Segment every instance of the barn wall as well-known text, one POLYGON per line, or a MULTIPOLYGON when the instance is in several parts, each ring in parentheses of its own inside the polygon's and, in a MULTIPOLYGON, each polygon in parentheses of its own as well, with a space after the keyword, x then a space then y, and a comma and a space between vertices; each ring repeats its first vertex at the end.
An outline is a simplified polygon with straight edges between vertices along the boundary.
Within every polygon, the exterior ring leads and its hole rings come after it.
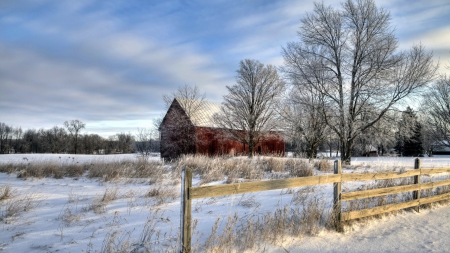
POLYGON ((164 158, 170 158, 168 159, 176 158, 183 154, 195 154, 195 129, 190 121, 179 104, 175 101, 171 106, 165 116, 160 126, 160 140, 161 138, 160 147, 161 157, 164 158))
POLYGON ((226 155, 232 153, 242 153, 244 150, 244 146, 240 143, 226 138, 226 133, 219 129, 208 128, 202 127, 196 127, 196 153, 206 155, 212 156, 217 155, 226 155))
MULTIPOLYGON (((213 128, 197 127, 195 131, 196 133, 196 153, 199 154, 214 156, 215 155, 248 155, 248 146, 236 141, 227 138, 227 133, 220 129, 213 128)), ((255 148, 254 153, 258 154, 261 150, 260 154, 273 154, 284 155, 285 151, 285 145, 283 137, 279 133, 273 132, 265 136, 264 140, 259 143, 255 148)))
POLYGON ((270 133, 266 135, 262 141, 257 145, 256 152, 258 151, 258 146, 262 148, 261 149, 262 154, 280 155, 283 156, 285 155, 285 142, 283 137, 281 133, 275 132, 270 132, 270 133))
MULTIPOLYGON (((200 154, 212 156, 219 155, 248 155, 248 146, 227 137, 227 133, 221 129, 205 127, 195 127, 189 119, 180 105, 174 100, 164 118, 160 126, 160 150, 162 158, 177 158, 181 155, 186 154, 200 154)), ((261 142, 256 146, 254 152, 261 155, 271 154, 284 155, 285 151, 285 144, 284 139, 280 133, 276 132, 271 132, 265 136, 261 142)))

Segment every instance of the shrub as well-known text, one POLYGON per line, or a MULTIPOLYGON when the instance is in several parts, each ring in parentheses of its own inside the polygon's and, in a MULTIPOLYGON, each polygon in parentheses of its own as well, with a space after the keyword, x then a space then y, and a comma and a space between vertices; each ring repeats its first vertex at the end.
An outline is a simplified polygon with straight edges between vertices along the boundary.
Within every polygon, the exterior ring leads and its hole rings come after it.
POLYGON ((295 159, 289 159, 286 163, 286 167, 292 177, 305 177, 312 176, 313 174, 313 169, 311 165, 307 162, 303 160, 295 159))
POLYGON ((314 166, 318 170, 322 172, 332 172, 334 168, 333 166, 333 162, 329 160, 325 159, 319 159, 321 160, 316 161, 318 160, 315 161, 314 166))

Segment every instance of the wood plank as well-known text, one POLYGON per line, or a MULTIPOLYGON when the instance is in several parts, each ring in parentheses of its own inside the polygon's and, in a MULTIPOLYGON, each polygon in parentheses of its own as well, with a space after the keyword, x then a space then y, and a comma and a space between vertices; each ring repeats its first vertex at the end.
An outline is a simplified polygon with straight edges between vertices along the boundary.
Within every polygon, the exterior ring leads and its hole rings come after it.
POLYGON ((450 187, 450 179, 448 180, 436 181, 434 182, 422 183, 420 188, 421 190, 426 189, 434 188, 436 187, 445 186, 449 185, 450 187))
POLYGON ((444 193, 446 194, 442 194, 429 197, 423 198, 420 199, 420 204, 427 204, 440 201, 449 200, 450 200, 450 193, 444 193))
POLYGON ((417 190, 421 189, 419 185, 401 185, 403 186, 399 186, 383 188, 367 190, 359 191, 354 192, 342 193, 342 201, 347 201, 360 199, 374 197, 383 196, 393 194, 417 190))
POLYGON ((374 180, 393 179, 407 177, 420 175, 420 170, 410 170, 403 173, 393 172, 389 172, 367 173, 354 173, 342 174, 342 180, 343 182, 350 181, 355 181, 374 180))
POLYGON ((412 191, 428 189, 437 187, 450 185, 450 180, 439 181, 433 182, 423 183, 419 185, 407 185, 375 189, 367 190, 351 192, 346 193, 342 193, 341 200, 344 201, 348 201, 366 198, 376 197, 405 192, 412 191))
POLYGON ((407 208, 417 206, 419 205, 419 200, 413 200, 411 201, 405 202, 386 205, 375 207, 370 209, 366 209, 342 213, 341 216, 342 221, 349 220, 371 216, 388 212, 390 212, 407 208))
POLYGON ((421 169, 422 173, 423 174, 428 175, 440 173, 450 172, 450 167, 446 167, 448 168, 423 168, 421 169))
POLYGON ((190 198, 194 199, 229 195, 263 191, 298 187, 340 182, 341 175, 337 175, 329 174, 331 175, 326 175, 307 177, 297 178, 293 178, 278 180, 273 180, 253 182, 248 182, 213 186, 209 186, 191 187, 189 193, 190 191, 190 198))

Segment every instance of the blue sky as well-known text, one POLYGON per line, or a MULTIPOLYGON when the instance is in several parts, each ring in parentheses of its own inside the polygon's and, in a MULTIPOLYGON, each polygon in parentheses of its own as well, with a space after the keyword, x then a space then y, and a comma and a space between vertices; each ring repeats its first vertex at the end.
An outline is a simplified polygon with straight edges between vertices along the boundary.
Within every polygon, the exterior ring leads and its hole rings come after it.
MULTIPOLYGON (((281 49, 287 42, 296 40, 301 18, 313 9, 312 1, 155 1, 133 0, 123 1, 65 0, 0 0, 0 122, 25 129, 51 128, 56 125, 61 126, 65 120, 79 119, 87 124, 84 132, 99 134, 106 137, 119 132, 136 132, 138 128, 150 127, 154 118, 162 116, 165 112, 162 96, 172 92, 182 85, 197 85, 206 95, 207 100, 219 102, 226 93, 225 85, 233 85, 235 75, 240 59, 255 59, 266 64, 282 65, 281 49)), ((450 74, 444 65, 450 65, 450 0, 411 1, 403 0, 376 1, 377 5, 390 11, 400 50, 406 50, 415 44, 422 43, 428 50, 433 51, 435 59, 440 61, 440 72, 450 74)), ((328 5, 339 6, 341 1, 323 1, 328 5)))

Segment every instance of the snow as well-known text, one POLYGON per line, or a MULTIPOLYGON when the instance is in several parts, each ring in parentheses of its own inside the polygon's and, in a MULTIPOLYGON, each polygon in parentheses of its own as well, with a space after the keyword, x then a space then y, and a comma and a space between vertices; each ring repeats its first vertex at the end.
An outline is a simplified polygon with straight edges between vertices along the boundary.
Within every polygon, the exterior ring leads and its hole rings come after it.
MULTIPOLYGON (((450 206, 439 207, 439 208, 423 210, 419 213, 411 212, 404 212, 403 214, 392 216, 371 222, 371 223, 353 231, 344 234, 331 232, 321 234, 315 237, 309 237, 291 245, 283 247, 289 252, 346 252, 350 253, 355 252, 406 252, 410 253, 415 252, 450 252, 450 206)), ((273 252, 287 252, 275 248, 273 252)))
MULTIPOLYGON (((0 220, 0 252, 100 252, 108 239, 114 239, 115 245, 120 245, 127 241, 135 248, 146 243, 151 252, 175 251, 179 242, 180 208, 180 182, 167 178, 157 184, 151 184, 147 181, 137 181, 121 180, 117 182, 105 182, 101 179, 90 179, 86 177, 57 179, 47 178, 40 179, 32 178, 25 180, 17 178, 15 174, 0 173, 0 186, 11 186, 15 196, 23 196, 20 203, 28 204, 26 211, 21 210, 17 215, 0 220), (150 189, 173 190, 176 194, 174 199, 161 200, 145 196, 150 189), (117 198, 109 202, 95 212, 94 205, 106 192, 117 192, 117 198), (145 233, 146 228, 153 228, 154 233, 145 233)), ((444 252, 450 250, 450 209, 450 205, 423 210, 419 213, 408 211, 378 219, 374 219, 363 225, 345 233, 323 230, 316 236, 309 236, 287 240, 282 246, 266 245, 266 252, 336 252, 444 252)), ((192 204, 193 219, 198 221, 192 243, 205 241, 218 217, 225 218, 236 214, 243 219, 253 214, 263 214, 292 203, 292 194, 285 190, 276 190, 256 193, 194 200, 192 204)), ((39 161, 54 161, 64 163, 88 163, 96 161, 116 161, 137 159, 135 155, 109 155, 105 156, 46 154, 23 154, 21 155, 0 155, 0 163, 27 163, 39 161)), ((352 164, 358 166, 366 166, 375 162, 387 167, 392 165, 412 168, 415 158, 375 158, 353 158, 352 164)), ((425 158, 421 160, 424 167, 450 166, 450 158, 425 158)), ((317 186, 314 192, 318 198, 324 198, 329 207, 332 194, 332 185, 317 186)), ((0 209, 0 217, 4 216, 5 208, 13 203, 12 199, 3 200, 0 209)), ((200 178, 194 176, 194 186, 200 182, 200 178)), ((221 180, 210 184, 220 184, 221 180)), ((158 156, 150 159, 159 160, 158 156)), ((374 170, 373 166, 368 169, 374 170)))
MULTIPOLYGON (((86 163, 108 161, 116 161, 131 160, 135 159, 139 156, 135 154, 102 155, 85 155, 63 154, 2 154, 0 157, 0 163, 14 163, 37 162, 42 162, 51 161, 65 163, 86 163)), ((151 159, 160 159, 155 157, 151 157, 151 159)))

